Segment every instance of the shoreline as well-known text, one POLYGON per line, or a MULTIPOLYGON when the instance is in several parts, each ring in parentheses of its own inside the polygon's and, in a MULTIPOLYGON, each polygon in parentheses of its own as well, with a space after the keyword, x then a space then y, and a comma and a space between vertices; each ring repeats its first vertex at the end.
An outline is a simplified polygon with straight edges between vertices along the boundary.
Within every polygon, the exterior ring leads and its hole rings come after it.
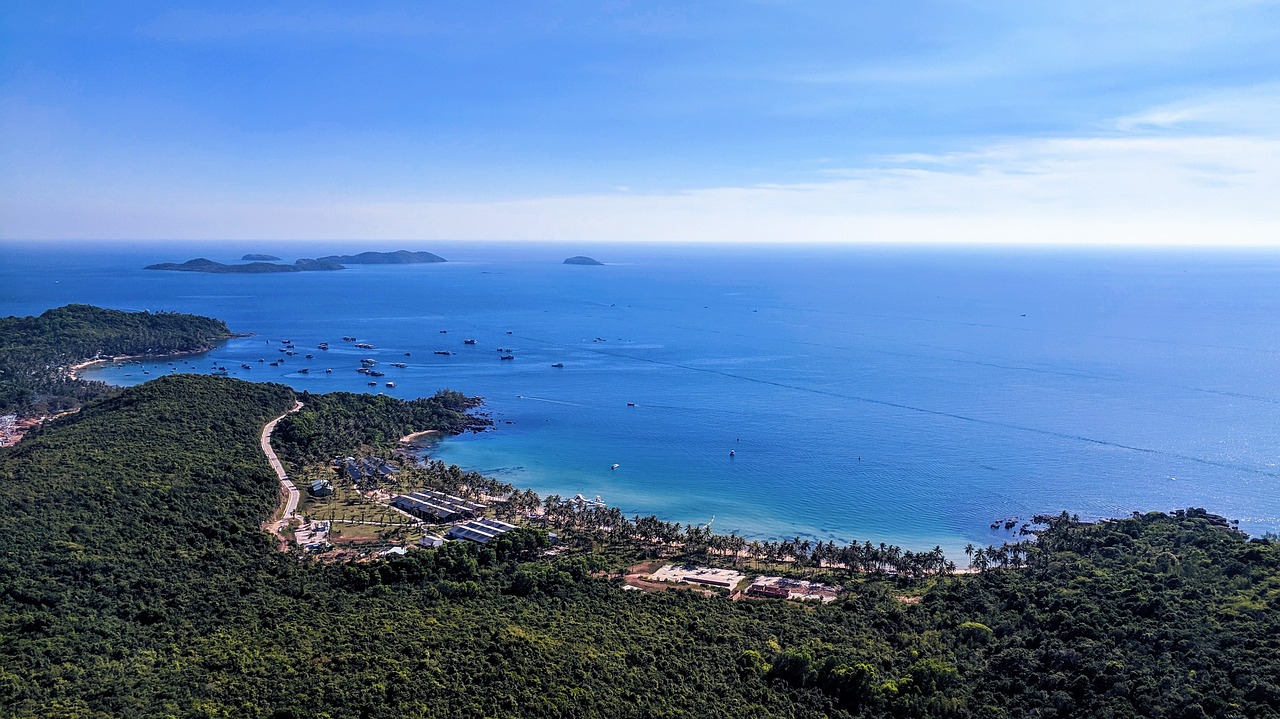
POLYGON ((108 357, 92 358, 80 361, 69 366, 66 373, 69 378, 75 380, 83 379, 77 373, 94 367, 136 360, 160 360, 192 356, 212 352, 217 346, 211 346, 195 350, 188 350, 156 354, 121 355, 108 357))
POLYGON ((406 444, 411 443, 416 439, 420 437, 436 434, 441 434, 440 430, 433 429, 429 430, 425 430, 409 434, 399 439, 398 442, 406 444))

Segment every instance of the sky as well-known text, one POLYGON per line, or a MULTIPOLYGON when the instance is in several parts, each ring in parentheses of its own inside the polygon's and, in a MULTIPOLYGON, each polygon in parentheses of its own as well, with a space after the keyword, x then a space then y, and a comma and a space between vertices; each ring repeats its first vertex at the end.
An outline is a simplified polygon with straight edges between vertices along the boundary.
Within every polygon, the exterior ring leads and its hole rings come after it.
POLYGON ((893 2, 750 0, 687 2, 482 2, 108 3, 11 0, 0 5, 0 239, 533 240, 607 242, 1011 243, 1280 246, 1280 1, 893 2))

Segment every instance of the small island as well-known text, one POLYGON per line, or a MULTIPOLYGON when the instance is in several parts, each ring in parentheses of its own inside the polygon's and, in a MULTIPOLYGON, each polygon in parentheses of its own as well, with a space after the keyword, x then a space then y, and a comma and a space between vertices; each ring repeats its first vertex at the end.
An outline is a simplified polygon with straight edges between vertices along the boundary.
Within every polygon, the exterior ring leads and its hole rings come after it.
POLYGON ((564 260, 563 264, 574 265, 603 266, 605 263, 599 261, 593 258, 586 256, 573 256, 564 260))
POLYGON ((281 261, 282 258, 268 254, 249 253, 242 256, 242 261, 281 261))
POLYGON ((353 255, 337 255, 322 257, 318 260, 344 264, 407 264, 436 263, 447 262, 444 258, 429 252, 400 250, 392 252, 364 252, 353 255))
POLYGON ((331 271, 345 269, 345 264, 414 264, 447 262, 444 258, 429 252, 400 250, 393 252, 365 252, 354 255, 334 255, 316 259, 306 258, 298 259, 292 264, 278 264, 267 260, 280 259, 269 255, 248 254, 241 259, 252 260, 243 264, 226 264, 203 258, 196 258, 180 263, 167 262, 148 265, 143 269, 224 274, 258 274, 315 271, 331 271))
POLYGON ((213 273, 220 274, 256 274, 313 271, 328 271, 345 269, 340 263, 311 259, 301 259, 292 264, 278 264, 270 262, 251 262, 244 264, 226 264, 203 258, 196 258, 182 263, 159 263, 146 266, 144 269, 155 270, 213 273))

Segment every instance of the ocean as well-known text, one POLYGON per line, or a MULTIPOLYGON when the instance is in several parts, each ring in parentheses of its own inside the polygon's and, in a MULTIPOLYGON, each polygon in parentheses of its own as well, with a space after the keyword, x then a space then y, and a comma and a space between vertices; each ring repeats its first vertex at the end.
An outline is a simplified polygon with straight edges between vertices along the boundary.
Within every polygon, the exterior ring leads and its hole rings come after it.
POLYGON ((183 311, 216 317, 252 337, 231 340, 204 357, 102 368, 88 376, 119 384, 134 384, 173 370, 208 372, 221 364, 233 376, 314 391, 373 391, 413 398, 446 387, 481 396, 497 425, 490 432, 445 439, 425 449, 430 455, 543 493, 597 497, 631 515, 651 515, 752 537, 885 542, 916 550, 940 545, 958 562, 963 545, 996 543, 1016 537, 991 522, 1065 510, 1088 519, 1195 506, 1235 519, 1249 533, 1280 532, 1280 374, 1280 255, 1276 252, 995 248, 769 247, 419 243, 14 243, 0 244, 0 313, 25 316, 75 301, 126 310, 183 311), (246 252, 267 252, 284 258, 399 248, 430 250, 451 260, 441 265, 353 266, 344 271, 264 275, 221 275, 144 271, 142 265, 198 257, 233 262, 246 252), (284 337, 316 356, 269 367, 284 337), (386 375, 375 389, 355 369, 363 357, 375 358, 386 375), (566 266, 564 257, 593 255, 606 266, 566 266), (363 351, 340 339, 346 334, 377 347, 363 351))

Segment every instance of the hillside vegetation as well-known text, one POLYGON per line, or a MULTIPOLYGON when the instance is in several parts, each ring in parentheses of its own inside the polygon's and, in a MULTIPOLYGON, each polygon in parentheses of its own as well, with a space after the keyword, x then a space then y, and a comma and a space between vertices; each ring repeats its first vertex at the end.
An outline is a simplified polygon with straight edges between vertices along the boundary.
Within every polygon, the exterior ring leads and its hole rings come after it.
POLYGON ((38 316, 0 318, 0 414, 15 413, 26 415, 49 413, 72 408, 89 399, 106 395, 112 391, 106 384, 72 379, 65 372, 72 363, 97 356, 164 354, 205 350, 232 335, 224 322, 210 318, 180 313, 125 312, 75 304, 49 310, 38 316))
POLYGON ((1280 546, 1213 527, 1197 512, 1144 515, 1094 526, 1059 517, 1037 543, 1018 548, 1020 569, 992 567, 977 575, 932 577, 913 584, 877 578, 851 582, 848 596, 824 607, 769 601, 734 601, 687 591, 629 592, 595 574, 609 563, 598 553, 578 552, 543 557, 548 536, 540 530, 518 530, 485 547, 459 542, 390 561, 323 566, 277 550, 259 526, 277 504, 276 481, 256 445, 261 425, 290 406, 295 394, 281 386, 185 375, 161 378, 90 405, 0 455, 0 714, 6 717, 833 717, 1264 717, 1280 715, 1280 546))

